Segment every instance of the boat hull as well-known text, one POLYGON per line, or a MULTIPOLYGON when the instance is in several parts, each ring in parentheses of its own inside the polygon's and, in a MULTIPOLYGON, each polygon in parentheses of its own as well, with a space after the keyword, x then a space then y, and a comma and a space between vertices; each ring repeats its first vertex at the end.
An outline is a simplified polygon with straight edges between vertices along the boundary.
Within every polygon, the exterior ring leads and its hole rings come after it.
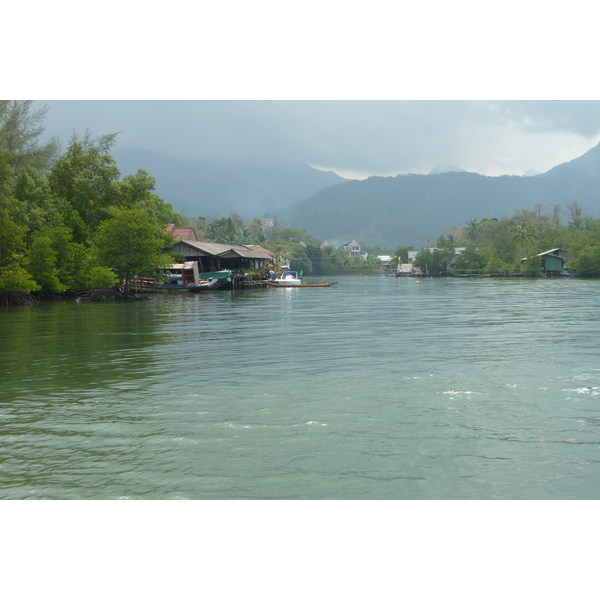
POLYGON ((219 289, 226 289, 230 288, 232 281, 232 271, 228 270, 222 270, 220 271, 206 272, 200 273, 200 277, 204 279, 218 279, 220 282, 219 289))
POLYGON ((214 279, 208 282, 196 285, 182 286, 184 285, 160 284, 145 284, 131 288, 136 293, 172 294, 199 293, 205 291, 213 290, 221 288, 227 282, 226 279, 214 279))
POLYGON ((325 283, 309 283, 293 284, 289 284, 284 282, 280 283, 269 281, 267 281, 268 285, 275 288, 305 288, 326 287, 330 287, 338 283, 337 282, 325 283))

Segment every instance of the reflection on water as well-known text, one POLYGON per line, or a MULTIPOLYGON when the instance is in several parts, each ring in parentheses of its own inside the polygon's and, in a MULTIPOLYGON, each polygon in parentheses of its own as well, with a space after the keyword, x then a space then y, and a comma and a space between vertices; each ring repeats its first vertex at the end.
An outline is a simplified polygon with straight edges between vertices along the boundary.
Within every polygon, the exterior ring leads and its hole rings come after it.
POLYGON ((279 498, 286 499, 357 498, 422 499, 597 498, 600 493, 598 436, 600 389, 597 327, 600 316, 599 281, 424 280, 419 287, 410 278, 342 277, 334 288, 223 291, 129 304, 52 303, 0 312, 0 419, 3 453, 0 463, 0 498, 279 498))

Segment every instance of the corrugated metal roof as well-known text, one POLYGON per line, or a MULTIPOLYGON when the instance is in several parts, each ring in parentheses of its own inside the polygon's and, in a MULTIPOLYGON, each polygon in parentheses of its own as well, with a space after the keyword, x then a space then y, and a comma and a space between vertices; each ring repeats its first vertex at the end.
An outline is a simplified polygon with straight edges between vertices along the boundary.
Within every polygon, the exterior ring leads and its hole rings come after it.
POLYGON ((259 245, 243 245, 248 248, 256 251, 263 252, 272 257, 276 254, 264 248, 259 245))
POLYGON ((225 253, 229 251, 232 247, 232 245, 225 244, 221 244, 209 242, 202 242, 191 240, 182 240, 175 245, 183 244, 190 246, 208 255, 217 256, 225 253))
POLYGON ((273 255, 264 249, 259 247, 238 246, 231 249, 238 254, 243 257, 250 258, 271 259, 273 255))
POLYGON ((209 242, 201 242, 190 240, 182 240, 175 245, 184 244, 190 246, 208 255, 216 256, 220 256, 224 258, 238 256, 246 258, 267 259, 271 259, 273 254, 259 246, 246 246, 231 244, 224 244, 209 242))

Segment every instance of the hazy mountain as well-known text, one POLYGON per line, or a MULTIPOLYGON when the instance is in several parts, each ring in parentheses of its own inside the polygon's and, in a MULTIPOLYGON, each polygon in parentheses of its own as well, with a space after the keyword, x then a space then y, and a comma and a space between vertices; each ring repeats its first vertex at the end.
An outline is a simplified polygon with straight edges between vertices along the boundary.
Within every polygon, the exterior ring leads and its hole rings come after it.
POLYGON ((469 172, 451 172, 427 175, 401 175, 394 177, 374 177, 361 181, 348 181, 320 191, 281 213, 289 226, 304 228, 321 239, 355 239, 365 244, 392 248, 402 245, 420 246, 436 239, 451 225, 462 227, 471 219, 511 216, 519 209, 534 209, 538 204, 549 214, 556 203, 566 209, 567 204, 577 201, 582 207, 585 215, 598 216, 600 209, 600 144, 579 158, 560 165, 543 174, 528 177, 514 176, 489 177, 469 172))
POLYGON ((454 165, 438 165, 431 170, 429 174, 437 174, 451 172, 464 172, 464 169, 461 168, 454 165))
POLYGON ((276 217, 280 210, 308 197, 323 188, 345 181, 334 173, 319 171, 305 164, 285 162, 267 164, 247 162, 242 163, 220 162, 210 163, 178 158, 155 152, 134 148, 116 148, 111 152, 123 175, 134 173, 140 168, 147 170, 156 180, 156 193, 167 202, 171 203, 176 211, 191 217, 201 216, 219 218, 236 212, 246 219, 263 216, 266 212, 276 217))

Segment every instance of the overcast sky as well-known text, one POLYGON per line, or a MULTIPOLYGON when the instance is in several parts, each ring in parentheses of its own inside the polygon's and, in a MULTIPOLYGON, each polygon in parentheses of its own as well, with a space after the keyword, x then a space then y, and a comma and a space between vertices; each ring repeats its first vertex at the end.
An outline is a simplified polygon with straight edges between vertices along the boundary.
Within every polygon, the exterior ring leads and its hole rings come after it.
POLYGON ((188 158, 225 161, 299 161, 351 178, 412 173, 427 173, 436 167, 456 166, 465 170, 493 176, 505 174, 521 175, 532 169, 540 173, 579 156, 600 142, 600 101, 230 101, 82 101, 40 101, 50 107, 45 121, 47 134, 59 136, 65 145, 73 131, 83 134, 88 128, 95 136, 119 131, 118 146, 133 146, 188 158))
POLYGON ((121 131, 117 144, 151 149, 189 158, 229 160, 297 160, 350 177, 428 172, 434 167, 450 165, 487 175, 523 174, 531 169, 542 172, 582 154, 600 142, 600 106, 595 66, 597 30, 587 2, 572 0, 567 7, 524 0, 506 0, 501 7, 468 0, 429 0, 401 6, 385 0, 351 4, 330 0, 305 0, 302 5, 264 0, 202 4, 202 10, 192 15, 189 3, 173 0, 166 6, 107 0, 104 11, 82 5, 65 20, 60 14, 72 4, 59 0, 54 5, 6 5, 6 27, 0 44, 5 45, 1 96, 16 99, 104 100, 100 102, 48 102, 47 132, 66 141, 74 130, 99 134, 121 131))

